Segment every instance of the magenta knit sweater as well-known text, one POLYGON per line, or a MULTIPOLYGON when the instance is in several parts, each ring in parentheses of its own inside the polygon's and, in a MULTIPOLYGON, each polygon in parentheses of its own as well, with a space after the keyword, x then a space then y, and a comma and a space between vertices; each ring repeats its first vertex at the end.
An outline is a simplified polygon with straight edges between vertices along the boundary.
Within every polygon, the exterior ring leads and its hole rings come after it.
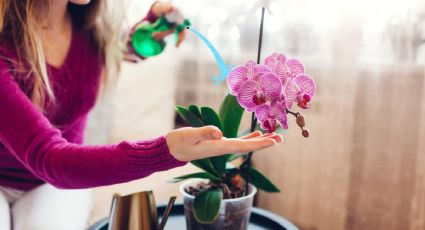
POLYGON ((88 32, 84 31, 74 24, 71 45, 64 64, 59 69, 48 65, 49 78, 52 83, 56 99, 55 103, 49 103, 42 114, 33 104, 28 97, 28 77, 13 70, 13 65, 8 59, 16 60, 16 54, 4 45, 0 48, 0 55, 7 58, 0 58, 0 185, 17 189, 28 190, 46 182, 60 188, 84 188, 107 185, 129 181, 145 177, 156 171, 162 171, 186 164, 175 159, 170 153, 164 136, 149 140, 134 142, 125 141, 114 145, 103 145, 91 146, 83 145, 83 132, 85 128, 88 114, 95 104, 104 60, 88 32))

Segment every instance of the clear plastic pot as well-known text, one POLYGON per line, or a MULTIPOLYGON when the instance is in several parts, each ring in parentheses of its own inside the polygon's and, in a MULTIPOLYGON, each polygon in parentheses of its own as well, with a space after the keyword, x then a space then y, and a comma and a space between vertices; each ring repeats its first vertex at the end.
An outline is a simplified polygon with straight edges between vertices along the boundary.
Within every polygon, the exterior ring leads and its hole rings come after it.
POLYGON ((194 216, 193 209, 193 202, 195 197, 185 192, 185 188, 190 186, 194 186, 198 183, 202 182, 204 180, 192 180, 188 181, 180 186, 180 191, 183 195, 184 206, 187 229, 190 230, 224 230, 246 230, 248 226, 251 210, 253 204, 254 196, 257 191, 256 187, 252 185, 249 185, 249 194, 243 197, 231 199, 226 199, 221 202, 220 210, 218 216, 214 222, 210 224, 202 224, 197 221, 194 216))

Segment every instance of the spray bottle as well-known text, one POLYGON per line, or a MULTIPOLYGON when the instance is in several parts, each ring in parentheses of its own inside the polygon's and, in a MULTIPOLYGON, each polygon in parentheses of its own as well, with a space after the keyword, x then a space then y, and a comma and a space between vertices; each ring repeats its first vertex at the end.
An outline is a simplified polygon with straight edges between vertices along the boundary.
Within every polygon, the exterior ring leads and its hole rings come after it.
POLYGON ((157 40, 153 37, 153 33, 158 32, 170 30, 174 28, 175 43, 177 42, 179 33, 187 27, 191 25, 190 21, 184 18, 182 14, 177 10, 175 10, 163 16, 158 18, 154 23, 142 23, 136 26, 132 36, 132 40, 131 44, 136 54, 145 57, 149 57, 154 56, 160 54, 164 49, 167 43, 163 40, 157 40))

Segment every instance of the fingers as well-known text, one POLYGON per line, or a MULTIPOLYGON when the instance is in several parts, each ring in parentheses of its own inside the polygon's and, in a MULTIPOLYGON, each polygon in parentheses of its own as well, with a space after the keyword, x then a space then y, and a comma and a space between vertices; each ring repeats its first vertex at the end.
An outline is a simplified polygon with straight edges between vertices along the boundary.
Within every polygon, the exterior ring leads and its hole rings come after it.
POLYGON ((195 148, 199 148, 198 151, 203 152, 209 156, 216 156, 225 154, 230 153, 246 153, 252 151, 254 151, 273 146, 277 144, 281 137, 275 137, 278 135, 275 135, 271 137, 260 137, 248 139, 232 139, 210 140, 206 140, 199 143, 195 148))
POLYGON ((272 136, 269 137, 272 138, 278 143, 282 143, 283 141, 283 137, 279 134, 275 134, 272 136))
POLYGON ((152 13, 157 16, 162 16, 173 11, 174 10, 174 6, 172 4, 163 2, 156 2, 152 7, 152 13))
POLYGON ((269 133, 263 134, 259 131, 255 131, 255 132, 249 134, 238 138, 241 139, 246 139, 259 138, 266 137, 274 139, 277 143, 279 143, 283 142, 283 139, 281 135, 274 133, 269 133))
POLYGON ((163 40, 164 38, 165 37, 173 33, 174 31, 174 29, 171 29, 169 30, 157 32, 152 33, 152 37, 153 36, 155 40, 160 41, 158 40, 163 40))
POLYGON ((238 138, 242 139, 247 139, 260 136, 263 134, 259 131, 254 131, 256 132, 253 132, 241 137, 238 138))
POLYGON ((128 62, 134 63, 138 63, 141 59, 136 55, 128 53, 125 53, 123 59, 128 62))
POLYGON ((176 45, 176 47, 179 47, 182 42, 185 38, 186 34, 186 30, 182 30, 178 35, 178 39, 176 45))

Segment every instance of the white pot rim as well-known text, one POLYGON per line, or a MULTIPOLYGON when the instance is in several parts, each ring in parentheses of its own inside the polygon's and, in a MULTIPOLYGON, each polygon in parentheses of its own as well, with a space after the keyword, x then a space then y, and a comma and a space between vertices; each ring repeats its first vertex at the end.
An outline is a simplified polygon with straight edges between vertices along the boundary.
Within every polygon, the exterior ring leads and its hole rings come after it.
MULTIPOLYGON (((189 186, 190 184, 194 184, 196 182, 200 182, 209 181, 205 179, 190 179, 192 180, 187 180, 187 181, 180 185, 179 190, 181 194, 183 194, 184 197, 187 197, 192 199, 196 198, 194 196, 187 193, 184 189, 185 188, 189 186)), ((248 195, 237 198, 227 199, 223 199, 222 202, 237 202, 243 200, 248 199, 252 197, 257 193, 257 189, 254 185, 250 184, 249 183, 250 192, 248 195)))

